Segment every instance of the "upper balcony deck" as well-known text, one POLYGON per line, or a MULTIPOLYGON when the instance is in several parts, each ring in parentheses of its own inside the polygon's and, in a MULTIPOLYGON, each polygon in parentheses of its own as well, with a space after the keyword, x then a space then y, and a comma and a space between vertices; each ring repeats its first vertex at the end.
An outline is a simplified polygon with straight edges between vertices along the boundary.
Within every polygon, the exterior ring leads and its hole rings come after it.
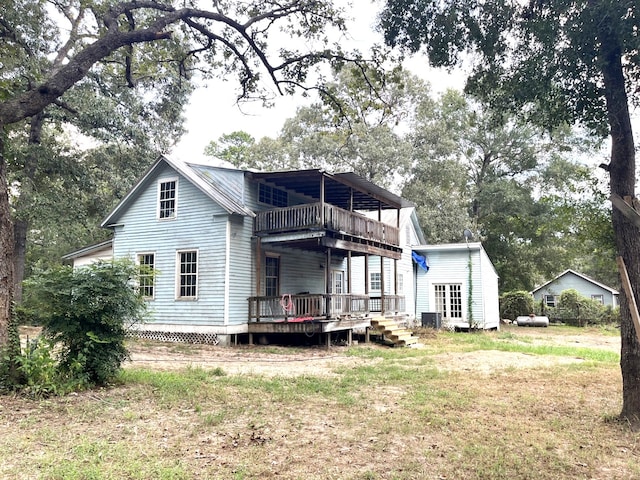
POLYGON ((302 235, 306 232, 324 232, 333 236, 343 236, 354 242, 371 242, 380 246, 395 247, 400 247, 399 229, 356 212, 351 212, 333 205, 317 202, 288 207, 276 208, 258 213, 255 218, 254 229, 254 234, 262 237, 273 235, 298 233, 302 235))

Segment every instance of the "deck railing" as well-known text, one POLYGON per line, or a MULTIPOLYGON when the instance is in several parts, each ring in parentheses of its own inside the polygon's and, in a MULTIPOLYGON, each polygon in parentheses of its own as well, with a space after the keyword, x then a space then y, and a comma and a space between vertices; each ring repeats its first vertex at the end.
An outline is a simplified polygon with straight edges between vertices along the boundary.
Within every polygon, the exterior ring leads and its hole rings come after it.
MULTIPOLYGON (((298 295, 287 295, 276 297, 258 296, 249 298, 249 322, 284 320, 327 318, 338 318, 342 316, 366 315, 371 312, 382 312, 381 308, 382 304, 380 297, 371 297, 367 295, 347 294, 302 294, 298 295)), ((395 313, 404 311, 405 300, 404 296, 390 295, 384 297, 385 313, 395 313)))
POLYGON ((323 209, 321 202, 313 203, 272 209, 258 213, 255 219, 254 230, 256 234, 269 234, 318 229, 323 229, 340 232, 364 239, 371 240, 393 245, 399 245, 399 228, 372 219, 356 212, 351 212, 329 204, 325 204, 323 209))

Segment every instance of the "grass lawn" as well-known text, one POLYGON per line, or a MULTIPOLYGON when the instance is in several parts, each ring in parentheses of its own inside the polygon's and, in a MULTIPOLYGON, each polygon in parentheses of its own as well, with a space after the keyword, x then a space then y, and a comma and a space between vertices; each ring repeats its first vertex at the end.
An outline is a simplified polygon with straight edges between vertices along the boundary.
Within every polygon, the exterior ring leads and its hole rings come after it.
MULTIPOLYGON (((563 328, 529 329, 513 327, 497 332, 475 334, 422 332, 424 348, 414 349, 360 345, 333 349, 317 372, 299 360, 286 361, 288 349, 256 346, 261 362, 271 361, 279 370, 271 374, 236 372, 222 362, 168 369, 129 365, 112 388, 38 401, 6 396, 0 398, 0 478, 13 479, 554 479, 640 479, 640 435, 615 418, 621 407, 621 381, 618 352, 610 344, 618 339, 604 330, 563 328)), ((215 347, 209 355, 241 356, 243 350, 215 347)), ((312 355, 314 350, 295 349, 297 356, 312 355)))

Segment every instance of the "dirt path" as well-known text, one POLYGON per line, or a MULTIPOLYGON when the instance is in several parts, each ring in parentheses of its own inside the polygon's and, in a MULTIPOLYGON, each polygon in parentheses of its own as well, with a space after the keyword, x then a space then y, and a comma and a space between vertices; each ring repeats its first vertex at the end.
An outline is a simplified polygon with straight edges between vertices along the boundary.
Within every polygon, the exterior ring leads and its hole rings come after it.
MULTIPOLYGON (((131 360, 125 367, 144 367, 166 370, 184 368, 188 366, 212 369, 220 368, 229 374, 257 374, 271 376, 323 375, 332 376, 337 367, 353 367, 382 361, 382 357, 370 359, 346 355, 346 347, 333 347, 328 351, 323 348, 294 348, 254 346, 220 347, 201 345, 188 345, 153 343, 133 343, 131 347, 131 360)), ((434 359, 439 368, 444 370, 471 371, 488 374, 505 368, 530 368, 582 362, 582 359, 564 356, 540 355, 492 350, 480 350, 471 352, 453 352, 434 355, 434 359)), ((558 328, 538 328, 506 326, 501 333, 512 334, 528 344, 596 348, 620 352, 620 337, 608 336, 589 330, 579 334, 566 334, 558 328)), ((361 348, 385 350, 389 347, 370 344, 361 348)), ((423 338, 421 348, 429 348, 429 338, 423 338)))
MULTIPOLYGON (((212 369, 219 368, 232 375, 255 374, 270 376, 290 376, 311 375, 334 376, 336 368, 343 367, 350 368, 382 361, 382 356, 372 359, 347 355, 346 347, 332 347, 329 351, 322 347, 306 348, 266 346, 240 346, 228 347, 139 341, 129 343, 131 360, 125 363, 125 368, 141 367, 162 370, 175 370, 190 367, 212 369)), ((434 355, 435 364, 442 370, 471 371, 487 374, 507 368, 532 368, 581 362, 580 358, 564 356, 540 355, 492 350, 480 350, 471 352, 448 352, 434 355)), ((512 335, 517 339, 532 345, 566 346, 603 349, 620 352, 620 337, 603 335, 596 330, 585 329, 584 334, 566 333, 556 327, 540 328, 505 326, 498 335, 512 335)), ((40 331, 31 327, 22 327, 21 332, 23 339, 36 337, 40 331)), ((390 348, 372 343, 360 348, 385 350, 390 348)), ((424 336, 420 348, 430 348, 430 339, 424 336)))

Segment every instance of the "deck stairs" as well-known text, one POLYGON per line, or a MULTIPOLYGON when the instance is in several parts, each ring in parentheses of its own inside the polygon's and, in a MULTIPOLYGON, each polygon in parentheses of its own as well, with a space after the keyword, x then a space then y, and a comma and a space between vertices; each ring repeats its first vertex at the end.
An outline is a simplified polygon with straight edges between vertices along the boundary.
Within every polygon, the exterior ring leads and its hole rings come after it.
POLYGON ((413 335, 411 331, 406 329, 399 324, 398 320, 386 317, 375 317, 371 319, 371 325, 374 330, 381 334, 385 340, 395 346, 415 346, 419 344, 419 338, 413 335))

